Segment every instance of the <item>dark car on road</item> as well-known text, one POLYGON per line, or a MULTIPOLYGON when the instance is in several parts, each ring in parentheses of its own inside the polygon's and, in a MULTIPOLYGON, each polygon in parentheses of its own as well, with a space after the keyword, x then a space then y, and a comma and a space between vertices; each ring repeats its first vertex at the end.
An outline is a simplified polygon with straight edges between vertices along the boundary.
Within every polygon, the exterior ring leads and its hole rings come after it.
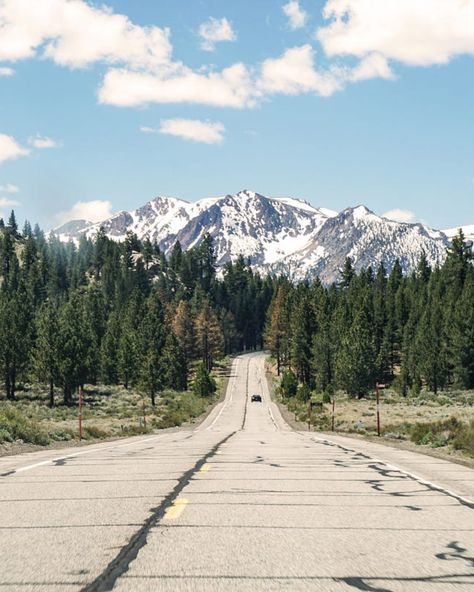
POLYGON ((253 394, 251 398, 251 402, 262 402, 262 396, 258 394, 253 394))

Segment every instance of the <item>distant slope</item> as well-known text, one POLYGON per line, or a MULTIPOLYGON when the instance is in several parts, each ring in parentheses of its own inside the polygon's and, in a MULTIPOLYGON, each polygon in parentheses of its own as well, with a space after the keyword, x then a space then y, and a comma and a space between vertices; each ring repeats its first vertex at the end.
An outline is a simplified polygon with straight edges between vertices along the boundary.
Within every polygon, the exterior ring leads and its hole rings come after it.
MULTIPOLYGON (((422 253, 425 253, 431 265, 439 264, 444 260, 447 245, 457 230, 441 232, 422 225, 397 222, 378 216, 362 205, 338 213, 322 208, 316 208, 305 201, 288 197, 267 197, 245 189, 237 194, 205 199, 191 203, 172 197, 157 197, 139 208, 130 212, 123 211, 98 224, 89 224, 85 221, 73 221, 55 230, 62 240, 75 239, 83 233, 92 238, 101 226, 109 237, 121 242, 129 231, 141 238, 156 241, 167 254, 178 240, 185 250, 197 245, 207 233, 213 237, 219 267, 241 255, 249 259, 254 267, 264 273, 285 273, 297 280, 319 275, 325 283, 336 281, 346 258, 351 256, 356 270, 370 265, 375 268, 382 262, 389 271, 398 259, 406 273, 414 268, 422 253)), ((474 226, 466 226, 466 235, 474 238, 474 226)))

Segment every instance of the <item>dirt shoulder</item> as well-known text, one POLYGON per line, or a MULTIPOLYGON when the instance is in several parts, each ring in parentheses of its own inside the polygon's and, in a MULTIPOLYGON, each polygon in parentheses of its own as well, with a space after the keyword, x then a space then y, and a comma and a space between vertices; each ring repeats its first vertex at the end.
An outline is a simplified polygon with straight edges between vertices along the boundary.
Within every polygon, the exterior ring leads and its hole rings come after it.
MULTIPOLYGON (((408 440, 397 439, 390 437, 367 434, 360 434, 338 428, 336 428, 334 434, 343 436, 358 441, 367 441, 383 445, 393 449, 404 450, 419 453, 431 457, 453 462, 474 469, 474 459, 464 454, 460 451, 452 450, 445 450, 441 448, 433 448, 430 446, 414 443, 408 440)), ((328 429, 320 430, 312 426, 309 429, 307 421, 298 421, 298 414, 289 410, 288 408, 275 393, 274 374, 268 366, 266 374, 270 394, 272 399, 277 405, 285 422, 296 431, 309 431, 317 433, 331 433, 328 429)), ((373 402, 369 401, 364 403, 364 407, 373 407, 373 402)), ((449 410, 444 409, 443 414, 449 416, 449 410)), ((357 415, 361 415, 365 412, 360 408, 357 415)), ((360 402, 351 402, 352 408, 360 402)), ((456 406, 456 412, 460 411, 456 406)))

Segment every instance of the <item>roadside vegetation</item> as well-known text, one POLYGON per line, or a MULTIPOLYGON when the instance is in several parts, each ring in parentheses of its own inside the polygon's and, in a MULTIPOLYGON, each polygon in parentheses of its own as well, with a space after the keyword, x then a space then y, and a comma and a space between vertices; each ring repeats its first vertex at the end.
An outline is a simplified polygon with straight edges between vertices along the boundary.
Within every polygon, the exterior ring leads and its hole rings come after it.
POLYGON ((474 447, 474 269, 472 247, 460 231, 448 249, 445 264, 431 270, 425 256, 421 258, 415 271, 405 276, 398 261, 389 273, 381 266, 375 271, 370 268, 355 272, 350 259, 346 260, 339 283, 325 287, 318 281, 296 285, 282 279, 270 305, 266 328, 266 343, 272 355, 277 382, 276 389, 281 399, 298 420, 307 422, 312 401, 311 424, 318 429, 328 430, 332 427, 331 414, 333 399, 336 407, 335 428, 340 431, 371 435, 375 433, 375 407, 374 392, 378 383, 382 392, 382 434, 393 439, 403 439, 428 446, 462 451, 471 455, 474 447))
MULTIPOLYGON (((444 453, 459 457, 466 456, 474 459, 474 390, 454 390, 436 394, 426 391, 404 397, 392 389, 385 389, 381 395, 380 415, 381 425, 381 437, 392 442, 409 442, 432 449, 438 449, 444 453)), ((284 374, 283 379, 276 377, 276 367, 273 362, 269 364, 269 372, 268 377, 273 386, 273 393, 276 400, 288 410, 290 419, 307 428, 327 432, 332 431, 332 412, 334 399, 334 428, 335 432, 370 437, 377 437, 376 402, 373 392, 359 400, 341 391, 330 393, 308 393, 299 387, 287 389, 292 381, 284 374)))
MULTIPOLYGON (((83 420, 83 440, 93 440, 115 438, 153 432, 156 429, 165 429, 192 423, 205 414, 208 410, 222 395, 226 386, 232 358, 226 358, 215 363, 212 375, 205 374, 207 383, 203 386, 198 380, 193 380, 189 391, 176 391, 169 389, 160 392, 153 407, 147 398, 136 389, 126 389, 122 386, 86 385, 84 389, 82 414, 83 420)), ((49 407, 49 392, 35 385, 18 392, 15 402, 5 402, 0 405, 0 454, 31 445, 45 446, 57 443, 76 443, 79 439, 77 406, 68 406, 59 404, 53 407, 49 407)))
POLYGON ((148 419, 146 430, 179 425, 201 415, 215 396, 214 378, 219 370, 219 360, 234 353, 267 347, 271 351, 285 404, 298 416, 303 416, 311 399, 314 404, 313 421, 317 427, 328 428, 328 407, 335 396, 340 430, 369 432, 374 403, 371 397, 376 383, 385 384, 384 407, 395 411, 382 422, 386 434, 436 446, 440 443, 470 451, 472 438, 471 413, 474 384, 474 270, 472 249, 461 233, 451 243, 444 266, 432 270, 423 256, 414 272, 405 276, 398 261, 389 272, 382 266, 355 271, 350 260, 346 260, 339 283, 324 287, 319 280, 294 284, 286 276, 261 278, 242 257, 225 265, 219 275, 211 236, 185 253, 177 242, 167 258, 157 244, 129 233, 121 244, 111 240, 102 232, 65 244, 26 223, 20 233, 13 211, 6 225, 0 218, 0 384, 5 396, 0 402, 0 442, 23 441, 41 445, 76 438, 78 390, 84 392, 84 429, 86 437, 102 438, 144 431, 143 405, 148 419), (431 424, 427 430, 417 424, 431 424))
POLYGON ((61 243, 54 235, 46 236, 37 225, 33 230, 27 221, 20 232, 13 211, 7 223, 0 219, 0 394, 0 443, 21 441, 42 445, 76 438, 78 392, 84 392, 84 435, 93 438, 132 434, 145 429, 140 423, 144 405, 148 419, 146 429, 163 428, 179 425, 201 415, 221 391, 219 375, 229 356, 239 351, 262 347, 266 311, 272 297, 276 279, 261 279, 242 258, 226 265, 222 275, 218 277, 212 239, 207 235, 198 246, 183 253, 178 242, 167 258, 156 243, 139 239, 130 232, 122 243, 110 240, 101 229, 93 238, 82 237, 75 242, 61 243))

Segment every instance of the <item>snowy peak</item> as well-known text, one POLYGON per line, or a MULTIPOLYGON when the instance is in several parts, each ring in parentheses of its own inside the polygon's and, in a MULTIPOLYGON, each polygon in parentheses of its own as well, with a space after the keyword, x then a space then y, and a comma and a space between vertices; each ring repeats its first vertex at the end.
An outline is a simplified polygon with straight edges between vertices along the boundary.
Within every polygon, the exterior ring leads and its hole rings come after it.
POLYGON ((444 234, 450 239, 454 238, 459 232, 459 230, 462 230, 464 235, 465 239, 470 241, 474 241, 474 223, 473 225, 469 225, 443 230, 444 234))
MULTIPOLYGON (((85 221, 76 221, 55 230, 62 240, 75 239, 83 233, 92 238, 101 227, 109 237, 115 240, 123 240, 128 232, 133 232, 140 238, 155 242, 168 254, 178 240, 185 250, 198 245, 207 233, 214 239, 218 266, 222 266, 241 255, 249 259, 255 268, 263 273, 285 273, 297 280, 319 275, 326 284, 337 280, 346 257, 351 257, 356 269, 369 266, 376 267, 382 262, 389 271, 397 259, 407 272, 414 268, 423 251, 432 265, 442 263, 449 240, 457 231, 437 231, 419 224, 402 223, 380 217, 363 205, 348 208, 339 213, 323 208, 316 208, 306 201, 291 197, 268 197, 251 190, 245 189, 234 194, 207 198, 192 203, 173 197, 158 196, 132 212, 123 211, 99 224, 90 224, 85 221)), ((474 236, 474 226, 465 227, 467 236, 474 236)))

